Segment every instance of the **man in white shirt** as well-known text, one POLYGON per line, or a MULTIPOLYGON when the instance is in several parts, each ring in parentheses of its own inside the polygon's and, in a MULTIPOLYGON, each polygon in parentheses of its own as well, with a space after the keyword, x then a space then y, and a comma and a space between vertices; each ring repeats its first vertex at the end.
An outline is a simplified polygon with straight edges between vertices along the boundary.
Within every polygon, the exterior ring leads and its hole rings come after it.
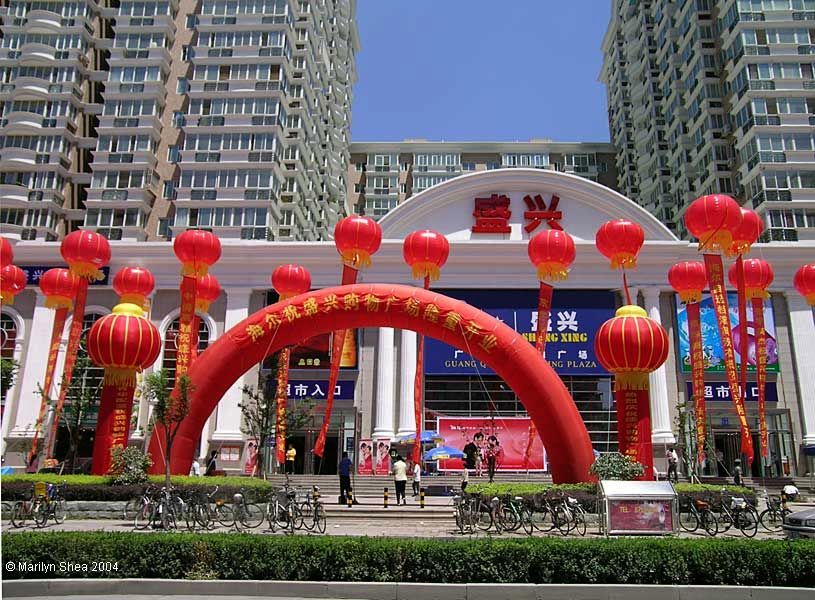
POLYGON ((798 488, 792 484, 788 484, 783 487, 781 495, 782 499, 782 506, 786 507, 786 503, 790 501, 794 501, 797 499, 799 492, 798 488))
POLYGON ((421 467, 418 462, 414 463, 413 470, 413 479, 412 484, 413 496, 415 497, 419 494, 421 482, 421 467))
POLYGON ((193 460, 190 473, 191 476, 200 477, 201 473, 200 464, 196 457, 193 460))
POLYGON ((405 495, 407 479, 407 466, 402 457, 397 455, 392 467, 394 478, 396 493, 396 504, 399 505, 401 500, 401 504, 407 505, 405 495))

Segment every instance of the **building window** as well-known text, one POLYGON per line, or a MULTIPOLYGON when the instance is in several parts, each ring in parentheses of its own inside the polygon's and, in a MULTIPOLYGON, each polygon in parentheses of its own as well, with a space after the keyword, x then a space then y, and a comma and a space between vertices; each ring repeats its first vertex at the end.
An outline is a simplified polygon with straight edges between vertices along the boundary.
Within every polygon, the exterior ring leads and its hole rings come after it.
POLYGON ((181 78, 177 78, 177 83, 176 92, 180 94, 187 92, 189 87, 188 82, 186 78, 181 78))
MULTIPOLYGON (((168 385, 172 388, 175 384, 176 362, 176 355, 177 349, 176 342, 178 334, 179 322, 179 318, 175 318, 165 332, 164 343, 164 353, 162 366, 168 373, 168 385)), ((198 337, 198 352, 199 354, 208 347, 210 336, 209 328, 205 319, 199 318, 198 337)))
POLYGON ((186 28, 189 29, 195 29, 195 28, 197 24, 197 15, 192 14, 188 14, 186 18, 186 28))
POLYGON ((476 166, 474 162, 466 162, 462 163, 462 170, 465 171, 474 171, 476 170, 476 166))
POLYGON ((495 170, 500 168, 500 164, 496 162, 490 162, 486 163, 486 169, 489 170, 495 170))

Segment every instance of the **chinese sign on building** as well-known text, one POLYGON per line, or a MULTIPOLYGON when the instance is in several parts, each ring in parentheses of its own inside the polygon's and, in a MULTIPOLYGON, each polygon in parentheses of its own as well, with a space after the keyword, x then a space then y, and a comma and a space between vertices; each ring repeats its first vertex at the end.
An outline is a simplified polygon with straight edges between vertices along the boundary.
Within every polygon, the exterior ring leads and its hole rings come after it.
MULTIPOLYGON (((706 380, 704 387, 705 400, 709 402, 731 402, 730 385, 726 382, 707 382, 706 380)), ((766 402, 778 402, 778 397, 777 384, 774 382, 767 382, 766 387, 766 402)), ((747 382, 747 392, 744 398, 747 401, 758 401, 758 385, 754 382, 747 382)), ((692 398, 692 382, 686 382, 687 397, 692 398)))
MULTIPOLYGON (((474 221, 472 233, 494 234, 511 234, 511 226, 509 221, 512 214, 510 206, 512 200, 505 194, 493 194, 489 197, 474 198, 474 221)), ((526 194, 523 199, 526 209, 522 214, 526 223, 524 227, 525 231, 530 234, 537 229, 544 223, 551 229, 562 230, 560 223, 563 215, 562 211, 558 210, 560 199, 557 195, 552 195, 548 201, 540 194, 526 194)))
MULTIPOLYGON (((290 400, 302 400, 309 399, 317 401, 325 400, 327 393, 327 388, 328 384, 327 380, 309 380, 291 379, 288 381, 287 396, 290 400)), ((335 400, 354 400, 355 380, 338 380, 335 389, 335 400)), ((268 381, 273 391, 275 380, 271 377, 268 381)))
MULTIPOLYGON (((52 268, 67 268, 66 265, 49 265, 45 266, 39 265, 30 265, 26 266, 22 265, 19 267, 25 272, 27 279, 27 285, 34 286, 40 285, 39 284, 40 279, 45 272, 52 268)), ((103 275, 102 279, 90 281, 90 285, 102 286, 109 285, 109 278, 110 268, 106 266, 100 269, 103 275)))

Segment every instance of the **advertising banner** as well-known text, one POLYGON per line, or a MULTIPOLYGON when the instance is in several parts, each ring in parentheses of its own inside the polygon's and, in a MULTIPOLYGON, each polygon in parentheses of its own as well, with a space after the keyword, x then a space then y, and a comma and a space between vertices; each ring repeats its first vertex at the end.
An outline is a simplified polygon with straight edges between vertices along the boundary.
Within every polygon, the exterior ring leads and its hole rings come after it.
MULTIPOLYGON (((331 340, 331 332, 306 339, 305 341, 292 348, 289 365, 291 369, 323 369, 328 370, 330 366, 331 340)), ((358 369, 357 358, 357 348, 356 331, 348 331, 344 339, 342 355, 339 365, 341 369, 358 369)))
POLYGON ((391 465, 390 446, 390 440, 386 438, 382 439, 378 439, 374 441, 374 475, 385 475, 389 474, 391 465))
MULTIPOLYGON (((710 296, 705 294, 700 305, 700 315, 705 372, 725 372, 723 347, 717 324, 715 311, 710 296)), ((764 302, 764 314, 766 337, 767 372, 779 372, 778 351, 773 309, 769 299, 764 302)), ((690 345, 686 307, 678 302, 677 315, 680 363, 683 372, 691 373, 690 352, 690 345)), ((747 322, 748 350, 747 359, 749 372, 755 372, 757 363, 756 357, 757 339, 754 323, 755 320, 752 305, 747 306, 747 322)), ((737 293, 728 293, 728 302, 737 365, 741 365, 741 357, 738 351, 742 329, 738 320, 737 293)))
MULTIPOLYGON (((546 471, 545 451, 540 436, 534 435, 528 458, 526 452, 529 440, 531 420, 527 417, 497 417, 493 420, 488 417, 438 417, 438 436, 444 439, 443 444, 460 450, 470 457, 475 452, 481 452, 483 471, 487 472, 487 453, 491 441, 497 449, 496 471, 546 471)), ((440 471, 462 470, 465 459, 447 459, 438 461, 438 467, 440 471)), ((472 467, 472 461, 468 466, 472 467)))
MULTIPOLYGON (((710 402, 732 402, 729 383, 725 382, 710 382, 706 381, 704 384, 704 393, 705 401, 710 402)), ((757 402, 759 399, 759 389, 757 383, 753 382, 748 382, 744 400, 748 402, 753 401, 757 402)), ((765 401, 774 403, 778 401, 778 392, 776 382, 766 382, 766 396, 765 401)), ((686 389, 689 399, 692 392, 692 384, 686 381, 686 389)))
POLYGON ((671 533, 673 532, 672 500, 642 500, 610 499, 608 503, 609 509, 609 532, 671 533))
MULTIPOLYGON (((551 304, 551 312, 547 325, 545 357, 559 375, 609 375, 596 360, 593 342, 595 333, 603 323, 614 315, 616 305, 613 292, 604 290, 555 290, 551 304)), ((463 300, 500 320, 520 333, 533 345, 537 339, 539 290, 456 290, 438 290, 445 295, 463 300)), ((424 355, 425 375, 491 375, 495 373, 485 363, 474 360, 468 353, 431 338, 427 338, 424 355)))
POLYGON ((359 459, 357 471, 357 475, 368 476, 373 475, 373 443, 371 439, 361 439, 359 443, 359 459))

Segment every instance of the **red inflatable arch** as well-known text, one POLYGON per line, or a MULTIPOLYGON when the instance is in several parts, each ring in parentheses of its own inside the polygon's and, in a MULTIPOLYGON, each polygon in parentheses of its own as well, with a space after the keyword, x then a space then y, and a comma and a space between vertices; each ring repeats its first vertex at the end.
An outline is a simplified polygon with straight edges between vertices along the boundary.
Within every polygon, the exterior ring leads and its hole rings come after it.
MULTIPOLYGON (((193 387, 190 413, 181 426, 174 443, 170 459, 172 473, 188 474, 202 428, 227 389, 243 374, 270 354, 315 335, 345 328, 388 327, 411 330, 438 339, 465 351, 487 364, 512 388, 526 408, 544 441, 553 478, 556 483, 590 481, 589 468, 594 459, 589 435, 571 396, 555 372, 525 339, 503 323, 464 302, 431 291, 413 287, 387 284, 360 284, 313 291, 264 308, 235 326, 198 357, 189 372, 193 387)), ((151 442, 151 453, 155 462, 153 471, 163 472, 162 455, 155 438, 151 442)))

